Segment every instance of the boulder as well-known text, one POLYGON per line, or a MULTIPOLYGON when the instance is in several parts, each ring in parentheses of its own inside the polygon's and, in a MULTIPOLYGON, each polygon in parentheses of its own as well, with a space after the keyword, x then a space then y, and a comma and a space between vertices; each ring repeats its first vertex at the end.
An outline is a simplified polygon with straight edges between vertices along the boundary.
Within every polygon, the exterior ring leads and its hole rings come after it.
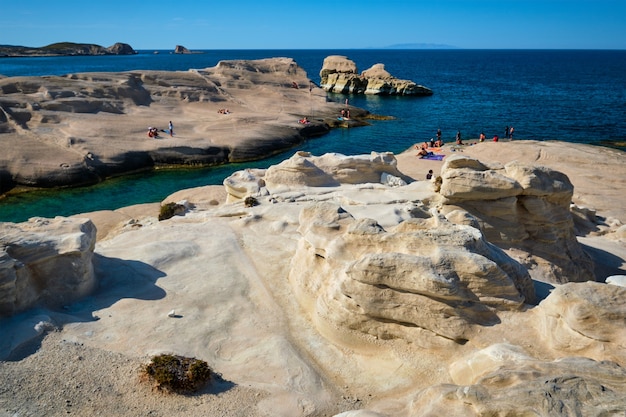
POLYGON ((96 280, 92 264, 93 253, 96 240, 96 229, 91 220, 82 218, 64 218, 58 217, 54 219, 33 218, 26 222, 17 224, 9 223, 0 223, 0 317, 8 316, 37 305, 56 308, 88 294, 95 288, 96 280))
POLYGON ((526 265, 534 278, 554 283, 575 282, 594 280, 593 263, 576 239, 570 205, 574 188, 566 175, 545 167, 526 165, 516 162, 488 166, 473 158, 461 155, 453 155, 444 162, 441 172, 442 183, 438 193, 443 197, 442 212, 447 215, 459 209, 464 210, 477 219, 487 239, 502 248, 516 252, 516 258, 526 265))
POLYGON ((305 187, 333 187, 343 184, 379 183, 394 186, 406 185, 409 179, 398 171, 395 156, 389 152, 381 153, 373 152, 369 155, 358 155, 348 156, 336 153, 330 153, 319 156, 313 156, 308 152, 298 151, 292 157, 266 169, 248 169, 236 172, 227 178, 223 182, 231 202, 241 200, 248 196, 263 196, 280 191, 301 189, 305 187))
POLYGON ((412 81, 398 79, 392 76, 389 72, 385 70, 384 64, 379 63, 364 71, 360 75, 358 74, 356 64, 351 60, 344 56, 338 56, 336 55, 325 58, 320 74, 321 80, 321 87, 330 92, 350 94, 393 95, 418 96, 425 96, 434 94, 431 89, 417 84, 412 81))
POLYGON ((386 231, 374 220, 365 218, 357 219, 334 202, 322 202, 305 207, 300 214, 299 231, 302 236, 292 259, 289 277, 294 292, 306 311, 311 312, 313 323, 325 323, 330 328, 348 329, 368 334, 380 339, 399 338, 430 346, 449 341, 463 343, 470 338, 474 326, 488 326, 499 322, 497 311, 520 309, 526 303, 534 303, 535 297, 532 282, 526 270, 497 247, 487 242, 477 228, 456 225, 436 215, 428 219, 409 219, 386 231))
MULTIPOLYGON (((611 346, 618 347, 626 347, 626 291, 626 287, 593 282, 570 283, 557 286, 546 299, 542 301, 537 310, 537 321, 540 325, 546 341, 552 349, 566 352, 571 354, 590 355, 596 354, 600 357, 607 358, 606 352, 612 352, 611 346)), ((623 356, 621 360, 626 360, 623 356)))

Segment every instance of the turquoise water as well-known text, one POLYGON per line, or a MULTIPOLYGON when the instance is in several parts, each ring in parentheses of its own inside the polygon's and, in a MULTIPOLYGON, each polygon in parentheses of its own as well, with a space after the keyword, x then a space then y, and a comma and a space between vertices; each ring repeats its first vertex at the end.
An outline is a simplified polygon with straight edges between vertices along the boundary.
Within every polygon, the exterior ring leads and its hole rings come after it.
MULTIPOLYGON (((420 50, 317 50, 241 51, 206 51, 202 54, 175 55, 162 51, 157 55, 148 50, 132 56, 36 58, 0 58, 0 74, 9 76, 28 75, 56 75, 76 72, 137 70, 141 69, 176 70, 210 67, 225 59, 252 59, 283 56, 294 58, 314 82, 319 82, 319 74, 324 58, 330 55, 344 55, 355 61, 360 72, 379 62, 394 76, 415 81, 434 90, 434 96, 417 98, 348 96, 350 103, 374 113, 395 116, 394 120, 373 122, 369 127, 335 130, 323 137, 312 139, 297 148, 319 155, 328 152, 356 154, 384 151, 401 152, 415 143, 430 139, 440 127, 445 141, 453 141, 456 130, 461 130, 464 138, 476 138, 482 131, 489 137, 503 134, 505 126, 515 126, 516 139, 553 140, 611 146, 626 148, 626 51, 420 50)), ((270 159, 244 165, 190 170, 158 171, 109 180, 101 184, 85 188, 26 193, 0 200, 0 221, 22 221, 34 216, 52 217, 159 201, 176 190, 210 184, 221 184, 224 178, 234 171, 246 167, 266 167, 292 155, 295 149, 270 159)), ((330 94, 329 99, 342 102, 347 96, 330 94)))

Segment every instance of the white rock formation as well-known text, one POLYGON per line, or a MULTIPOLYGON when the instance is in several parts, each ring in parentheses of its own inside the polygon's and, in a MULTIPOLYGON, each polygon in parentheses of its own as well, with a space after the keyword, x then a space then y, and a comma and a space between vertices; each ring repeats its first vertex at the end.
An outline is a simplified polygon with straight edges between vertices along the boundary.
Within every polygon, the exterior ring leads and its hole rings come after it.
MULTIPOLYGON (((590 355, 599 353, 606 358, 605 352, 612 352, 611 347, 622 348, 626 346, 626 287, 593 282, 585 283, 571 283, 560 285, 553 290, 549 297, 542 302, 536 312, 537 316, 537 321, 543 328, 544 341, 553 349, 575 354, 583 353, 590 355)), ((610 357, 606 359, 618 359, 610 357)))
POLYGON ((226 178, 223 182, 231 202, 243 199, 248 196, 266 196, 271 193, 282 192, 295 189, 300 190, 310 187, 336 187, 342 184, 380 183, 395 186, 405 185, 407 177, 398 171, 396 160, 392 153, 381 153, 373 152, 369 155, 348 156, 336 153, 330 153, 320 156, 314 156, 307 152, 299 151, 290 158, 270 167, 266 170, 260 169, 247 169, 237 172, 226 178))
POLYGON ((473 158, 460 155, 454 155, 445 159, 441 173, 442 181, 440 195, 444 198, 442 212, 446 214, 462 209, 478 219, 481 228, 490 242, 517 253, 515 257, 528 267, 533 278, 558 283, 594 280, 593 263, 576 240, 570 208, 573 186, 566 175, 545 167, 533 166, 512 162, 502 165, 486 165, 473 158))
POLYGON ((462 343, 469 340, 473 325, 491 325, 499 321, 496 311, 520 309, 525 302, 533 303, 535 297, 532 283, 526 270, 499 249, 484 240, 479 230, 472 227, 455 225, 442 218, 418 219, 407 220, 387 231, 372 219, 356 219, 337 204, 321 203, 302 209, 299 232, 303 234, 292 262, 289 277, 293 290, 307 310, 312 310, 314 322, 326 321, 330 327, 335 326, 364 332, 381 339, 401 338, 409 341, 418 340, 424 344, 435 336, 462 343))
POLYGON ((20 224, 0 223, 0 317, 10 315, 37 305, 57 307, 75 300, 86 295, 93 290, 96 284, 92 261, 96 235, 96 228, 89 219, 64 218, 58 217, 54 219, 35 218, 20 224))
MULTIPOLYGON (((624 287, 593 282, 558 284, 533 305, 533 286, 527 268, 489 240, 491 235, 506 243, 493 226, 494 218, 484 215, 490 204, 506 205, 499 200, 535 198, 543 218, 563 218, 569 186, 558 174, 541 168, 507 170, 468 159, 462 163, 473 169, 446 169, 441 183, 426 181, 389 181, 390 176, 401 180, 393 154, 354 156, 297 154, 289 160, 265 170, 244 170, 224 181, 231 203, 224 203, 226 191, 205 187, 178 192, 165 201, 187 201, 187 213, 157 222, 158 206, 142 205, 126 211, 122 224, 112 225, 95 247, 94 268, 100 287, 91 296, 70 304, 62 311, 38 308, 0 321, 0 355, 3 359, 31 339, 53 328, 59 331, 44 341, 40 352, 21 361, 0 363, 0 374, 7 376, 0 400, 17 411, 24 386, 39 388, 39 362, 51 350, 60 367, 77 356, 58 340, 92 349, 82 360, 120 378, 120 389, 84 396, 80 390, 72 399, 72 412, 90 416, 96 402, 110 414, 105 398, 119 407, 174 415, 163 410, 189 410, 185 415, 216 414, 289 417, 336 416, 407 417, 508 415, 517 416, 625 415, 626 409, 626 353, 624 287), (166 352, 201 358, 226 380, 233 388, 214 396, 213 391, 185 399, 155 398, 137 384, 135 370, 149 355, 166 352), (225 412, 219 399, 243 388, 255 391, 231 405, 237 412, 225 412), (122 353, 130 367, 114 370, 104 359, 104 353, 122 353), (259 204, 247 206, 245 200, 253 195, 259 204), (470 199, 480 194, 487 202, 470 199)), ((517 214, 497 226, 514 236, 516 219, 534 218, 517 214)), ((66 385, 46 383, 57 399, 68 393, 66 385)), ((30 241, 23 224, 2 229, 30 241)), ((32 415, 43 415, 49 410, 28 403, 32 415)), ((613 259, 611 275, 624 268, 613 259)), ((95 372, 94 387, 103 382, 95 372)), ((46 277, 53 277, 56 270, 47 269, 46 277)))
POLYGON ((530 415, 547 416, 561 416, 622 415, 626 410, 623 394, 626 383, 626 373, 614 362, 593 360, 581 357, 573 357, 552 361, 539 360, 529 355, 518 347, 507 344, 496 344, 472 354, 451 364, 450 373, 456 385, 450 384, 432 386, 416 394, 413 401, 407 406, 406 415, 425 416, 448 415, 478 416, 493 415, 520 416, 530 415))

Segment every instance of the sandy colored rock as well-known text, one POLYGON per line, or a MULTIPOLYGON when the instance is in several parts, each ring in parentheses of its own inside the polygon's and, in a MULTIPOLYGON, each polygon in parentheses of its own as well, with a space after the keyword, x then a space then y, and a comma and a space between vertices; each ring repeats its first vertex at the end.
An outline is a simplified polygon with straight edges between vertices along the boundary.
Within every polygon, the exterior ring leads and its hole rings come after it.
POLYGON ((45 306, 51 308, 57 308, 87 295, 97 286, 97 280, 93 269, 92 260, 96 237, 96 229, 90 220, 83 218, 72 219, 58 217, 54 219, 33 218, 26 222, 17 224, 9 223, 0 223, 0 295, 0 317, 12 315, 36 306, 45 306))
POLYGON ((384 64, 378 63, 358 75, 357 66, 353 61, 344 56, 333 55, 325 58, 320 73, 321 80, 320 85, 324 90, 331 92, 349 94, 394 95, 417 96, 433 95, 432 90, 409 80, 402 80, 393 76, 384 68, 384 64))
MULTIPOLYGON (((0 79, 0 145, 6 150, 0 156, 0 192, 5 192, 16 186, 37 187, 75 186, 95 183, 113 176, 152 169, 156 166, 205 166, 258 159, 289 149, 311 137, 326 134, 336 123, 341 105, 326 101, 326 93, 311 82, 305 71, 289 58, 272 58, 253 61, 222 61, 212 68, 183 71, 133 71, 117 73, 89 73, 39 77, 9 77, 0 79), (147 135, 149 127, 156 128, 159 136, 153 139, 147 135), (311 122, 306 125, 297 122, 305 115, 311 122), (173 136, 168 133, 170 120, 173 124, 173 136)), ((366 124, 360 120, 368 112, 351 107, 352 125, 366 124)))
POLYGON ((549 282, 580 282, 594 279, 593 263, 577 242, 574 232, 574 222, 570 208, 574 188, 567 176, 550 168, 513 161, 504 165, 494 164, 488 167, 476 159, 462 154, 447 157, 441 169, 441 185, 439 193, 444 198, 442 210, 444 214, 461 208, 477 218, 488 240, 500 247, 521 252, 516 255, 532 272, 534 278, 549 282))
MULTIPOLYGON (((292 261, 301 244, 309 243, 318 253, 306 258, 311 265, 329 263, 319 256, 340 255, 350 264, 345 270, 337 269, 337 285, 348 272, 372 286, 372 297, 362 299, 372 305, 397 275, 373 272, 372 266, 405 265, 405 277, 421 277, 401 256, 374 252, 359 263, 356 258, 369 249, 356 243, 386 243, 400 254, 420 245, 417 240, 394 238, 392 232, 416 235, 414 228, 433 239, 437 230, 430 219, 450 223, 450 230, 468 231, 481 225, 460 208, 449 212, 443 220, 431 214, 440 204, 435 181, 422 180, 429 168, 440 176, 443 162, 419 160, 412 150, 396 156, 398 172, 417 181, 392 187, 380 178, 378 182, 276 188, 259 182, 263 175, 241 176, 256 181, 258 205, 247 207, 242 199, 214 205, 211 190, 194 190, 170 197, 172 201, 188 200, 191 208, 183 215, 160 222, 131 208, 127 213, 135 222, 117 228, 96 243, 93 264, 100 284, 96 292, 61 311, 38 309, 0 320, 1 334, 10 335, 13 349, 3 349, 0 364, 0 413, 37 415, 73 413, 87 416, 105 414, 147 415, 302 416, 368 415, 395 417, 450 415, 614 415, 624 415, 626 368, 619 286, 601 282, 608 276, 626 274, 626 243, 617 232, 625 221, 626 197, 620 185, 624 152, 556 142, 504 142, 466 147, 463 152, 488 167, 516 160, 525 165, 537 164, 566 174, 574 188, 572 204, 588 208, 585 228, 577 228, 582 248, 594 258, 597 283, 549 284, 533 281, 539 305, 512 303, 518 308, 493 310, 498 319, 489 325, 473 327, 465 344, 446 341, 434 347, 422 344, 423 339, 385 339, 337 325, 314 314, 316 303, 303 303, 295 296, 290 274, 306 275, 307 270, 293 270, 292 261), (136 380, 136 368, 161 351, 204 359, 224 379, 198 395, 189 397, 157 397, 136 380), (334 211, 314 209, 319 205, 336 207, 334 211), (377 289, 378 279, 391 280, 377 289), (352 241, 344 237, 349 227, 352 241)), ((313 275, 306 282, 313 294, 320 277, 313 275)), ((500 291, 483 298, 497 304, 500 291)), ((423 304, 416 304, 415 313, 427 314, 423 304)), ((468 295, 477 284, 458 288, 468 295)), ((431 244, 416 255, 426 257, 431 244)))
MULTIPOLYGON (((537 310, 538 320, 544 328, 543 332, 546 336, 546 340, 553 349, 563 350, 573 354, 590 349, 609 352, 613 350, 604 346, 626 346, 626 307, 623 302, 626 297, 626 288, 613 285, 609 285, 593 282, 578 285, 570 284, 558 286, 547 299, 543 301, 537 310)), ((614 360, 618 358, 608 358, 614 360)))

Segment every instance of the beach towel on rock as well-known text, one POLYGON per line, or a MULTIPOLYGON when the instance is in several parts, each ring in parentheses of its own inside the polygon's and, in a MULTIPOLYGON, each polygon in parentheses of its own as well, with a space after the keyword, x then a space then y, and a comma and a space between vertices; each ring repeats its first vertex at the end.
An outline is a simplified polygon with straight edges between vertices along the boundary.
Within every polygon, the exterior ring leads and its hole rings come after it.
POLYGON ((441 161, 446 156, 442 154, 431 154, 433 155, 429 155, 421 156, 420 159, 434 160, 441 161))

